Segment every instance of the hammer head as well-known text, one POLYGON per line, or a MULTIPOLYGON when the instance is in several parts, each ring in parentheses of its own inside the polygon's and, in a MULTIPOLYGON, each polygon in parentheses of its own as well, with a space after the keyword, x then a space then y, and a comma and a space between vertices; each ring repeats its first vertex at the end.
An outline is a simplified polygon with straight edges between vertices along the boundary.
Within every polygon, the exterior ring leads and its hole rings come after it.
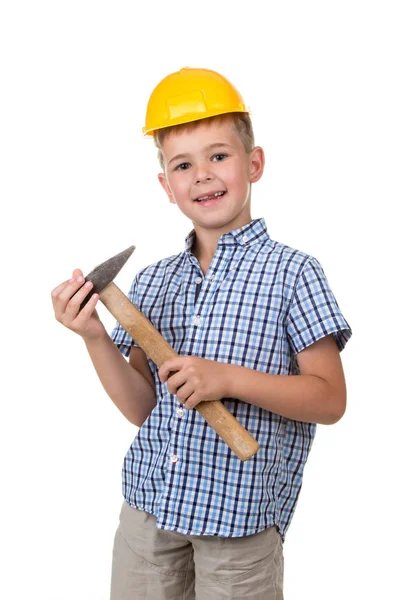
POLYGON ((99 293, 110 283, 111 283, 116 276, 125 264, 135 249, 135 245, 130 247, 99 265, 94 269, 85 277, 85 281, 90 281, 93 283, 93 287, 88 295, 81 304, 80 309, 82 309, 94 293, 99 293))

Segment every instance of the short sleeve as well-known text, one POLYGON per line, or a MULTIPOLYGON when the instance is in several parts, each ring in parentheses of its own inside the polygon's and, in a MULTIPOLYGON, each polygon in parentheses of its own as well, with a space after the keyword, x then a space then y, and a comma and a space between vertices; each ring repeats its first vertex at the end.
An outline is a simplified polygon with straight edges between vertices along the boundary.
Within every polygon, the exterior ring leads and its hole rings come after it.
MULTIPOLYGON (((110 336, 112 340, 116 345, 124 356, 129 356, 130 351, 131 347, 140 347, 127 332, 123 328, 117 321, 114 328, 112 331, 110 336)), ((129 291, 128 296, 129 300, 134 304, 137 305, 138 281, 138 276, 136 276, 129 291)))
POLYGON ((353 332, 341 312, 322 268, 317 259, 311 257, 306 263, 298 278, 290 304, 287 319, 287 332, 289 341, 296 355, 310 345, 329 334, 333 334, 339 350, 342 351, 353 332))

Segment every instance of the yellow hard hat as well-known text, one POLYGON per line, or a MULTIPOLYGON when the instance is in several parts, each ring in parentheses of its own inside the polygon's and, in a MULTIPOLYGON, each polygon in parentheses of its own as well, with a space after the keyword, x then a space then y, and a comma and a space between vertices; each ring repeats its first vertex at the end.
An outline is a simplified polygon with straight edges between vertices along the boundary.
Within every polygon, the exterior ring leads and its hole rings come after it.
POLYGON ((157 130, 163 128, 190 122, 217 115, 234 112, 249 112, 245 105, 242 97, 236 88, 223 76, 213 70, 186 67, 164 78, 153 91, 148 102, 145 126, 142 133, 150 136, 157 130))

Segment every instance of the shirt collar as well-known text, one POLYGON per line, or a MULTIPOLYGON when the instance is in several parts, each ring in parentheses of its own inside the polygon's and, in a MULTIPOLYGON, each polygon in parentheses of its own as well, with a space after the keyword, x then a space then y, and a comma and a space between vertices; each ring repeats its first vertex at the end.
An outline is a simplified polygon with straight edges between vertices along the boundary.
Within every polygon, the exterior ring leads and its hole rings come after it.
MULTIPOLYGON (((269 236, 264 218, 260 218, 254 220, 242 227, 222 235, 219 239, 218 246, 238 245, 247 247, 259 243, 265 243, 269 238, 269 236)), ((193 229, 185 239, 185 248, 187 253, 191 253, 191 249, 193 245, 195 237, 195 232, 193 229)))

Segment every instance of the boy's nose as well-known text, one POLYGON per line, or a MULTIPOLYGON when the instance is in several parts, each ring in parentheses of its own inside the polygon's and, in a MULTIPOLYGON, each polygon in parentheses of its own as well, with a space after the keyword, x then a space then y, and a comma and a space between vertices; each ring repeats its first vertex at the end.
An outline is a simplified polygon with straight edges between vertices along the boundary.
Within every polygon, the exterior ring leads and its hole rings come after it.
POLYGON ((201 183, 208 181, 211 181, 212 177, 208 175, 200 176, 198 175, 195 180, 195 182, 196 184, 201 183))
POLYGON ((211 181, 212 177, 212 172, 208 169, 204 167, 198 167, 195 172, 194 174, 195 184, 200 183, 208 181, 211 181))

